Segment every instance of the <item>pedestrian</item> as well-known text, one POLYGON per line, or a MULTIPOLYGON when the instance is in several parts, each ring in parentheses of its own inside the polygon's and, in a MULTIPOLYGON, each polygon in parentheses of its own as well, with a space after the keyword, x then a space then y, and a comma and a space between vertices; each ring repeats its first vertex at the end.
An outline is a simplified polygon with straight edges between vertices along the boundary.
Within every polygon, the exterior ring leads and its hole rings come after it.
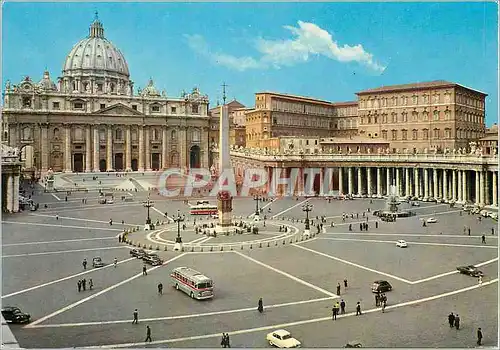
POLYGON ((481 238, 481 240, 482 244, 486 244, 486 241, 484 233, 481 238))
POLYGON ((222 335, 221 342, 221 346, 224 348, 226 348, 226 336, 224 332, 222 335))
POLYGON ((332 309, 332 320, 336 320, 338 312, 338 310, 335 304, 332 309))
POLYGON ((337 288, 337 295, 340 296, 340 291, 341 287, 340 283, 338 283, 337 288))
POLYGON ((454 327, 455 316, 452 312, 448 315, 448 321, 451 329, 452 328, 454 327))
POLYGON ((87 261, 85 258, 82 263, 84 270, 86 270, 87 265, 87 261))
POLYGON ((375 222, 375 227, 378 228, 378 221, 375 222))
POLYGON ((360 226, 360 231, 363 231, 363 225, 361 222, 359 226, 360 226))
POLYGON ((151 330, 149 326, 150 325, 145 326, 147 327, 146 330, 146 337, 145 342, 147 342, 149 340, 150 343, 152 341, 151 336, 151 330))
POLYGON ((147 275, 147 269, 146 265, 143 265, 143 269, 142 270, 143 276, 147 275))
POLYGON ((491 235, 494 235, 494 228, 491 228, 491 235))
POLYGON ((263 311, 263 301, 261 297, 258 302, 258 310, 261 314, 263 311))
POLYGON ((122 218, 121 224, 124 225, 124 220, 122 218))
POLYGON ((122 239, 120 234, 118 237, 119 244, 120 242, 121 244, 122 239))
POLYGON ((113 223, 113 221, 110 217, 109 223, 110 227, 113 223))
POLYGON ((469 226, 468 228, 468 234, 470 237, 471 234, 471 230, 469 226))
POLYGON ((349 231, 352 231, 352 224, 349 224, 349 231))
POLYGON ((358 300, 356 307, 356 316, 359 315, 363 314, 362 313, 361 310, 361 306, 359 301, 358 300))
POLYGON ((340 305, 341 314, 345 314, 345 308, 346 304, 344 300, 342 298, 340 305))
POLYGON ((93 288, 93 281, 91 277, 89 280, 89 289, 92 290, 93 288))
POLYGON ((57 213, 56 216, 56 220, 59 220, 59 217, 57 213))
POLYGON ((85 277, 82 281, 83 291, 87 290, 86 289, 86 281, 85 277))
POLYGON ((225 344, 227 348, 228 348, 232 347, 230 345, 230 340, 229 335, 227 332, 225 335, 225 344))
POLYGON ((376 306, 377 308, 380 304, 380 297, 378 293, 375 295, 375 300, 376 306))
POLYGON ((136 308, 133 313, 133 320, 132 324, 138 324, 138 311, 136 308))
POLYGON ((456 329, 459 330, 460 324, 460 318, 458 314, 455 315, 454 324, 456 329))
POLYGON ((158 285, 158 293, 161 294, 162 294, 163 288, 163 284, 160 282, 158 285))
POLYGON ((116 257, 114 259, 114 267, 116 268, 117 267, 117 263, 118 261, 116 257))
POLYGON ((478 283, 481 287, 482 283, 482 276, 479 276, 478 279, 478 283))
POLYGON ((482 345, 482 340, 483 336, 481 328, 478 328, 477 333, 477 345, 480 346, 482 345))
POLYGON ((77 284, 78 292, 81 292, 82 287, 82 283, 81 280, 78 280, 77 284))
POLYGON ((347 288, 348 286, 348 281, 345 277, 344 282, 344 287, 347 288))
POLYGON ((382 309, 382 313, 386 312, 385 311, 386 305, 386 301, 385 297, 382 301, 382 306, 381 304, 382 309))

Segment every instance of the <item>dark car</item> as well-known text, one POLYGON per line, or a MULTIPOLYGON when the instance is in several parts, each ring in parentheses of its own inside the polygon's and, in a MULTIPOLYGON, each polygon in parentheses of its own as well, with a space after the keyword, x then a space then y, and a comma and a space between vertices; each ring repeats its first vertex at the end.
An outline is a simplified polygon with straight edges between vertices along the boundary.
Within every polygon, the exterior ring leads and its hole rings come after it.
POLYGON ((474 266, 472 265, 468 265, 470 266, 461 266, 457 267, 457 269, 460 273, 465 274, 470 276, 475 277, 483 276, 483 272, 479 270, 474 266))
POLYGON ((143 258, 146 254, 146 252, 142 249, 133 249, 130 251, 130 255, 131 255, 138 258, 143 258))
POLYGON ((382 292, 382 293, 393 290, 392 289, 392 287, 389 282, 382 280, 378 280, 374 282, 371 288, 372 292, 376 293, 378 292, 382 292))
POLYGON ((26 323, 30 322, 30 314, 27 314, 23 312, 17 307, 6 306, 1 309, 1 311, 2 315, 7 322, 16 323, 26 323))
POLYGON ((163 264, 163 260, 156 254, 145 254, 142 259, 147 263, 153 266, 157 266, 163 264))

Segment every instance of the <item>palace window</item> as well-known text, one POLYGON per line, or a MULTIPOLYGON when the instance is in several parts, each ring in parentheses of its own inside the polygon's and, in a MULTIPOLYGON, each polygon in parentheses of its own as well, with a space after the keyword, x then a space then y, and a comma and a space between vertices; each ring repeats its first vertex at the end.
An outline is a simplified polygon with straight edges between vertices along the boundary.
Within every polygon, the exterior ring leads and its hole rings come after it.
POLYGON ((52 106, 54 110, 59 110, 60 108, 60 102, 54 102, 53 101, 52 106))
POLYGON ((422 114, 422 120, 424 121, 428 121, 428 112, 426 111, 425 110, 422 114))
POLYGON ((191 106, 192 112, 194 114, 199 114, 199 105, 197 104, 192 104, 192 108, 191 106))
POLYGON ((414 111, 413 113, 412 111, 412 121, 417 121, 418 119, 418 112, 414 111))
POLYGON ((60 137, 60 132, 58 128, 55 128, 53 131, 53 136, 54 140, 58 140, 60 137))
POLYGON ((396 113, 392 113, 392 123, 397 123, 397 115, 396 113))
POLYGON ((132 109, 135 110, 137 110, 137 105, 132 105, 132 109))
POLYGON ((159 139, 159 133, 157 129, 153 128, 151 131, 152 135, 152 140, 154 141, 158 141, 159 139))
POLYGON ((177 108, 174 106, 171 107, 171 112, 172 114, 176 114, 177 112, 177 108))
POLYGON ((450 139, 451 137, 451 129, 447 129, 449 128, 445 129, 445 138, 450 139))
POLYGON ((429 103, 429 96, 427 95, 423 95, 423 102, 425 103, 429 103))
POLYGON ((83 102, 74 102, 73 104, 73 108, 77 110, 82 110, 83 108, 83 102))
POLYGON ((22 104, 24 108, 31 108, 31 97, 23 97, 22 100, 22 104))
POLYGON ((387 140, 387 130, 382 130, 382 138, 385 140, 387 140))
POLYGON ((440 135, 440 130, 437 128, 433 130, 433 138, 435 139, 439 139, 440 135))
POLYGON ((412 97, 412 103, 413 105, 417 105, 418 103, 418 96, 414 95, 412 97))
POLYGON ((435 94, 433 97, 433 103, 439 103, 440 101, 440 96, 439 94, 435 94))
POLYGON ((407 130, 402 130, 402 140, 407 140, 407 130))
POLYGON ((446 110, 445 113, 445 120, 450 120, 451 116, 451 114, 450 110, 446 110))
POLYGON ((439 120, 439 111, 435 110, 433 113, 433 120, 435 120, 435 121, 439 120))
POLYGON ((397 140, 397 130, 393 130, 391 131, 392 135, 392 140, 397 140))
POLYGON ((402 115, 402 120, 403 122, 407 122, 407 112, 403 112, 402 115))
POLYGON ((105 109, 106 105, 104 104, 100 104, 100 109, 105 109))
POLYGON ((417 140, 418 138, 418 131, 417 129, 413 129, 412 132, 412 138, 413 140, 417 140))
POLYGON ((423 129, 423 139, 426 140, 429 138, 429 130, 427 129, 423 129))
POLYGON ((160 112, 160 106, 158 105, 154 105, 152 106, 151 107, 151 111, 154 113, 160 112))

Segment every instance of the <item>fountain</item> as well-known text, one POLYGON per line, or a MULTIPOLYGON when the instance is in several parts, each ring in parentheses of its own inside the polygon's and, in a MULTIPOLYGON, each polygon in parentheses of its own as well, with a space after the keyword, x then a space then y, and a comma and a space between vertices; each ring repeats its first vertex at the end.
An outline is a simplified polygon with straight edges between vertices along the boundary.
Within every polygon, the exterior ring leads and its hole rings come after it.
POLYGON ((398 207, 402 204, 401 203, 398 198, 397 193, 397 187, 393 185, 389 187, 389 193, 388 198, 386 204, 386 210, 380 210, 374 211, 374 215, 381 217, 385 221, 395 221, 396 217, 408 217, 412 215, 412 212, 406 210, 402 210, 398 207))

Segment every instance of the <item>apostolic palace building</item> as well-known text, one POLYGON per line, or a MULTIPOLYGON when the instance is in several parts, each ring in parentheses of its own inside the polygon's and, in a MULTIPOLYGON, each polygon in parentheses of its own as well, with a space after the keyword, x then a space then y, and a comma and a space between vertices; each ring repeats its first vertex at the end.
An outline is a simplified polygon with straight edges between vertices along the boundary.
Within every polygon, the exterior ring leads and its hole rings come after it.
MULTIPOLYGON (((265 91, 255 93, 255 106, 247 107, 235 100, 226 104, 230 111, 231 158, 238 178, 242 178, 244 170, 250 167, 264 168, 272 179, 289 174, 291 168, 317 168, 322 169, 313 187, 321 194, 332 189, 344 194, 379 196, 388 194, 390 184, 396 184, 400 195, 498 207, 498 129, 485 130, 485 93, 453 82, 440 80, 380 87, 357 92, 357 100, 345 102, 331 102, 308 97, 265 91)), ((50 169, 56 172, 144 171, 171 168, 207 168, 216 163, 220 109, 209 109, 209 99, 196 88, 176 99, 156 89, 152 78, 145 88, 135 90, 124 54, 106 38, 102 23, 96 18, 90 26, 88 36, 75 44, 64 60, 61 76, 54 82, 47 71, 38 82, 27 77, 14 86, 7 82, 4 92, 2 128, 2 140, 20 151, 24 160, 24 168, 43 175, 50 169)), ((2 174, 2 193, 14 191, 13 177, 2 174)), ((11 194, 2 196, 3 204, 10 200, 9 211, 14 211, 11 194)), ((302 187, 307 174, 303 174, 299 181, 302 187)))

